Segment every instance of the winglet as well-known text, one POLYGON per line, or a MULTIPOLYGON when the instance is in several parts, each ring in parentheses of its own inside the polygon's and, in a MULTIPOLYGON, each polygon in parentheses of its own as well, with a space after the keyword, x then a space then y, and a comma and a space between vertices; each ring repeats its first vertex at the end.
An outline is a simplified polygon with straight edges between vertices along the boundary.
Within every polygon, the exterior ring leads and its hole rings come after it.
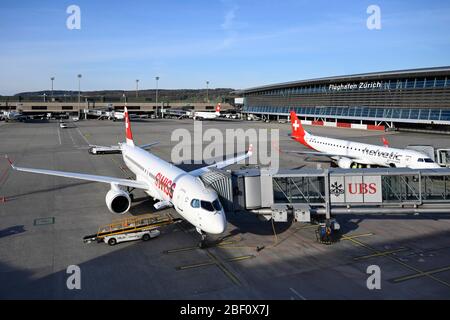
POLYGON ((11 160, 8 156, 9 155, 5 155, 5 157, 9 163, 11 167, 15 170, 16 168, 11 160))

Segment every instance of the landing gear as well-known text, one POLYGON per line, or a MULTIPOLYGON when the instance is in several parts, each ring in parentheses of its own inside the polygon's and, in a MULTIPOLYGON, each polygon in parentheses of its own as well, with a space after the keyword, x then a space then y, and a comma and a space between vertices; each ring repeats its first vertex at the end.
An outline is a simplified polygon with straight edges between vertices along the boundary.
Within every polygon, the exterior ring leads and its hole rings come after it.
POLYGON ((207 247, 207 237, 206 233, 205 233, 201 230, 197 228, 197 232, 199 232, 201 236, 201 240, 199 242, 198 247, 201 249, 206 249, 207 247))

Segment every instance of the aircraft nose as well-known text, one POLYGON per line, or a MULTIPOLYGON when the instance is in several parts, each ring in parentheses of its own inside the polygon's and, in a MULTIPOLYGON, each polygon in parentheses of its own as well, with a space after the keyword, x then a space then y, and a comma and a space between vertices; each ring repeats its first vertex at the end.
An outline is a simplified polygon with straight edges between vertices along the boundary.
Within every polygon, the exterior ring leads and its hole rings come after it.
POLYGON ((225 232, 226 231, 227 223, 226 217, 224 212, 223 209, 220 213, 215 215, 213 219, 214 219, 210 226, 209 230, 208 232, 212 234, 221 234, 225 232))

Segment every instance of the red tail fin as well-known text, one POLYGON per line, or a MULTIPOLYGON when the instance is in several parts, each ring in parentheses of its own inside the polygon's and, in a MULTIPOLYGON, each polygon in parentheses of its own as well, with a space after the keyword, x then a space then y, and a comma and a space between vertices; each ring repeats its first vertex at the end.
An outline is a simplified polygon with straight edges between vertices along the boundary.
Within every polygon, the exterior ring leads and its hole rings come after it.
POLYGON ((292 133, 291 137, 297 141, 298 142, 304 145, 309 148, 314 149, 314 148, 309 145, 306 141, 304 136, 309 136, 309 133, 305 131, 302 125, 295 112, 291 110, 290 117, 291 119, 292 133))
POLYGON ((124 115, 126 130, 126 141, 127 145, 134 146, 134 144, 132 132, 131 127, 129 116, 127 107, 126 105, 124 111, 124 115))
POLYGON ((305 130, 304 130, 300 120, 298 118, 295 112, 293 111, 291 111, 290 116, 291 120, 292 132, 292 137, 296 139, 298 138, 302 138, 307 134, 305 130))

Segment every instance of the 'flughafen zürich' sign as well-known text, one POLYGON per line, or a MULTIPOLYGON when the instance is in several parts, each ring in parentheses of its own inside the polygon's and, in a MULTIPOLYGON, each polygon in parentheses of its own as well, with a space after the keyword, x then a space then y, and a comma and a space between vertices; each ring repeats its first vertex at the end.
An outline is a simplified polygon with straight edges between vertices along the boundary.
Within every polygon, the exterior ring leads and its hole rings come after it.
POLYGON ((354 83, 340 84, 338 85, 334 84, 330 84, 329 89, 330 90, 334 91, 349 90, 359 90, 376 89, 380 89, 384 86, 382 86, 382 82, 378 81, 376 82, 364 82, 354 83))

